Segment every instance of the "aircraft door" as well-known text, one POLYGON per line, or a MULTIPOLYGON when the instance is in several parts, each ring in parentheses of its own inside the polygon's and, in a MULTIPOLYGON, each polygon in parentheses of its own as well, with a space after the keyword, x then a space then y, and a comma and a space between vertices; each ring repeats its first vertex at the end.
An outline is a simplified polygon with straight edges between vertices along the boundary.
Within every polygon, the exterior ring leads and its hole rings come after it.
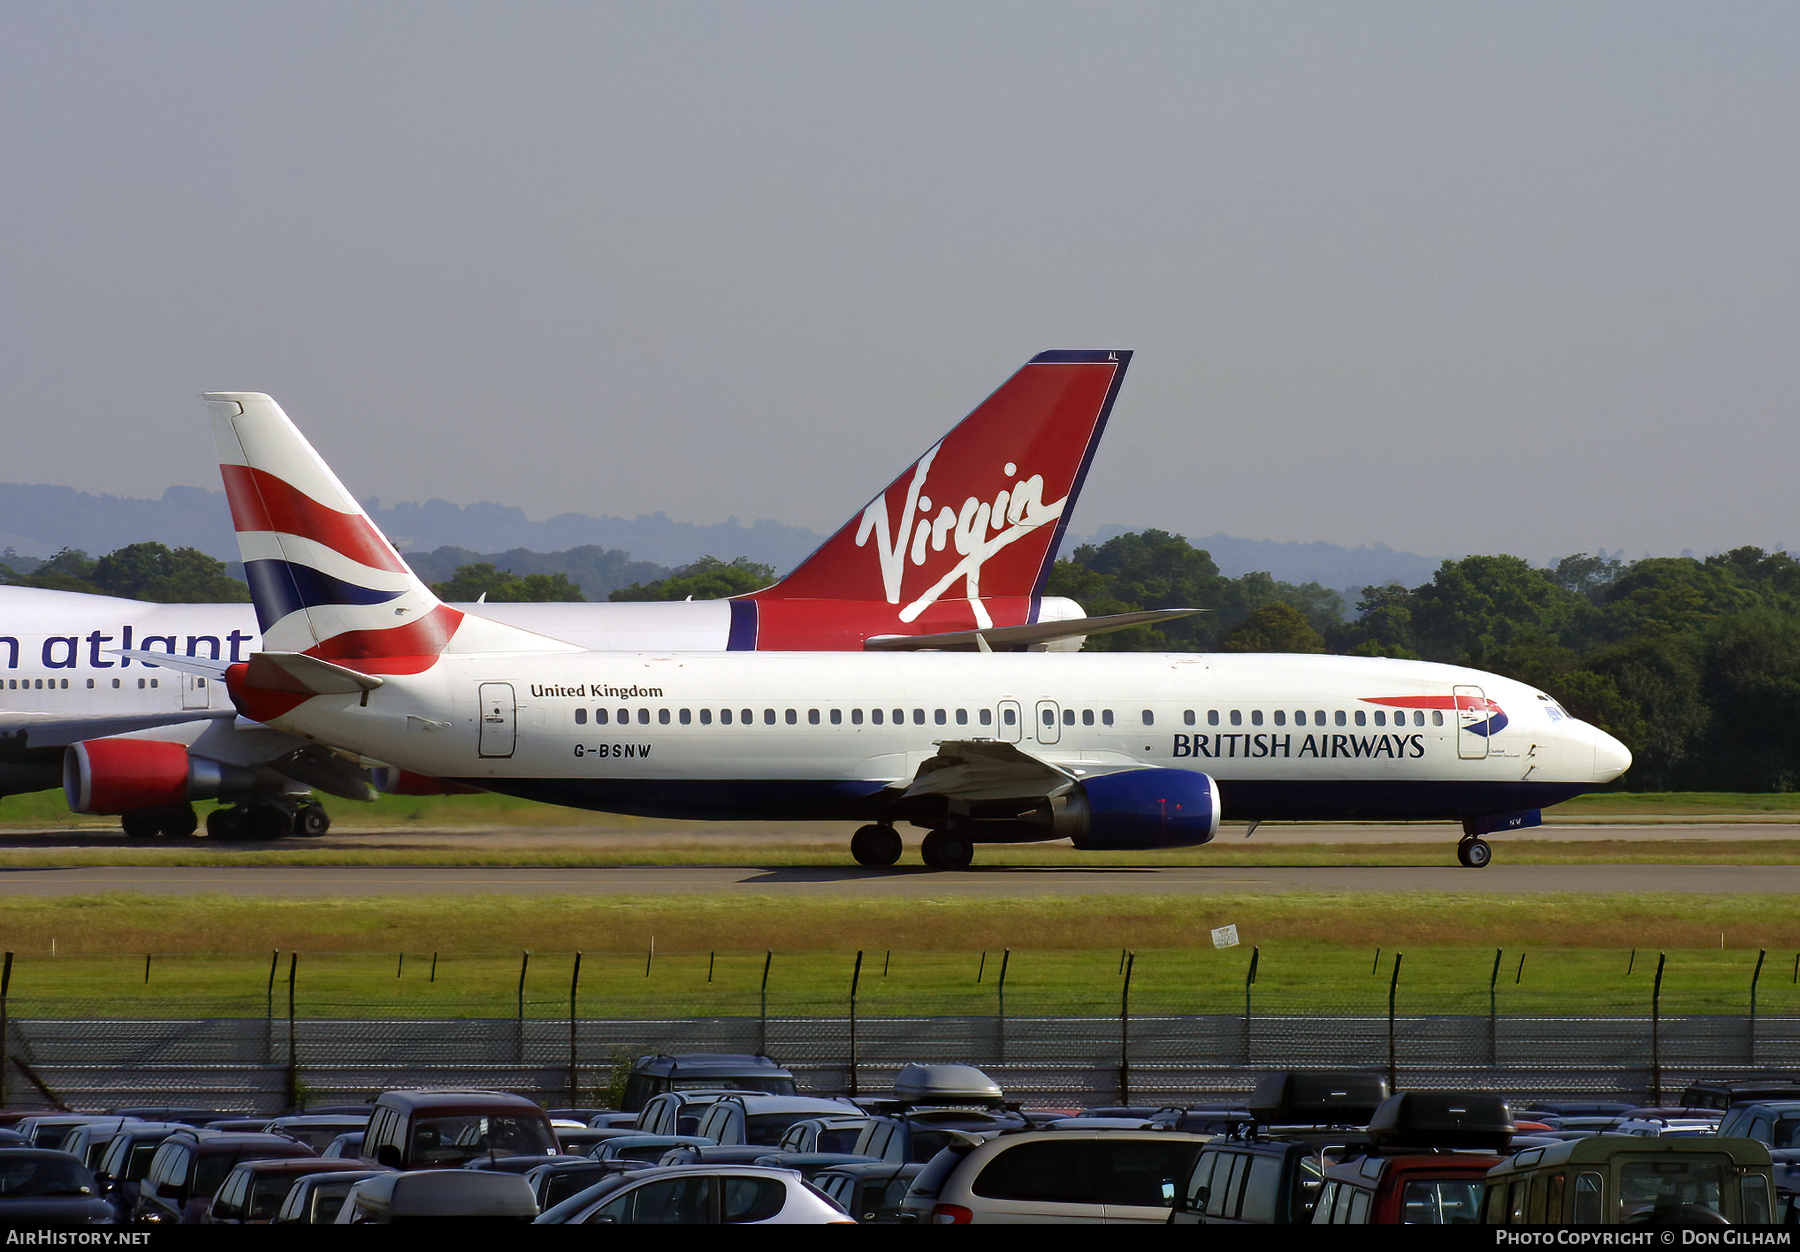
POLYGON ((998 708, 998 729, 1000 741, 1016 743, 1021 741, 1023 728, 1020 707, 1017 701, 1000 701, 998 708))
POLYGON ((1047 745, 1056 744, 1060 737, 1060 707, 1055 701, 1041 700, 1037 702, 1035 732, 1038 743, 1047 745))
POLYGON ((1484 732, 1491 716, 1483 690, 1477 686, 1456 685, 1453 689, 1457 727, 1457 745, 1459 758, 1467 760, 1485 759, 1488 753, 1489 742, 1486 733, 1477 733, 1474 727, 1481 727, 1484 732))
POLYGON ((512 756, 515 744, 515 703, 513 686, 509 683, 483 683, 479 685, 480 715, 479 756, 485 758, 504 758, 512 756))
POLYGON ((202 710, 210 707, 210 694, 211 688, 207 676, 192 674, 183 674, 183 710, 202 710))

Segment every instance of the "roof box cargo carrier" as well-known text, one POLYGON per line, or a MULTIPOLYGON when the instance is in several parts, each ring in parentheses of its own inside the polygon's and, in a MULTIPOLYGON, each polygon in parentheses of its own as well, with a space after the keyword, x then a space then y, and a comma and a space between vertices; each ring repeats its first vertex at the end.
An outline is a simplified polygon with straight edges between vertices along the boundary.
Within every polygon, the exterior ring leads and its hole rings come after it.
POLYGON ((1496 1150, 1506 1149, 1514 1135, 1515 1122, 1506 1100, 1488 1093, 1463 1091, 1432 1091, 1399 1093, 1382 1102, 1367 1123, 1370 1139, 1379 1147, 1454 1148, 1496 1150))
POLYGON ((1257 1122, 1267 1125, 1314 1126, 1364 1126, 1388 1094, 1386 1078, 1376 1073, 1352 1071, 1291 1071, 1265 1075, 1259 1078, 1248 1105, 1257 1122))
POLYGON ((911 1063, 901 1068, 895 1077, 893 1088, 895 1097, 902 1106, 974 1105, 985 1108, 1000 1108, 1004 1102, 1003 1091, 995 1081, 976 1067, 958 1064, 923 1064, 911 1063))

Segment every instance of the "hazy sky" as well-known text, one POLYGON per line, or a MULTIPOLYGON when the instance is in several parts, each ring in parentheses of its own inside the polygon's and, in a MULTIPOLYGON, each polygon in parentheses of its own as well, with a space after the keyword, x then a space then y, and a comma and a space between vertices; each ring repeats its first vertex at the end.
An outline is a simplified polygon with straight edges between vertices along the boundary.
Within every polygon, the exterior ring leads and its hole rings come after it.
POLYGON ((539 519, 563 511, 835 526, 1035 351, 1128 347, 1138 352, 1073 522, 1393 547, 1433 554, 1505 550, 1541 560, 1594 547, 1659 552, 1800 544, 1794 489, 1800 427, 1800 5, 1786 3, 956 3, 108 2, 10 0, 0 8, 0 478, 145 497, 173 483, 219 486, 199 392, 236 388, 274 394, 359 496, 513 503, 539 519))

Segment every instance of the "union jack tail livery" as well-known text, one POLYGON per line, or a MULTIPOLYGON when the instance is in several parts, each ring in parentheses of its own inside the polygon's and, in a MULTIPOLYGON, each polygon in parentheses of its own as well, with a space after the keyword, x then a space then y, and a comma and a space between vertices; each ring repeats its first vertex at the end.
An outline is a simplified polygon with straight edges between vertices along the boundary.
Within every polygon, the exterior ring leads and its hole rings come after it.
POLYGON ((731 648, 769 650, 856 648, 872 637, 946 633, 1035 622, 1053 558, 1132 355, 1128 350, 1047 351, 1033 358, 781 582, 733 601, 731 648))
POLYGON ((292 694, 317 693, 329 674, 358 686, 346 672, 367 676, 421 672, 447 652, 577 649, 525 630, 466 615, 437 601, 273 400, 260 393, 208 393, 203 398, 212 415, 221 470, 262 635, 264 656, 280 657, 284 688, 292 694))

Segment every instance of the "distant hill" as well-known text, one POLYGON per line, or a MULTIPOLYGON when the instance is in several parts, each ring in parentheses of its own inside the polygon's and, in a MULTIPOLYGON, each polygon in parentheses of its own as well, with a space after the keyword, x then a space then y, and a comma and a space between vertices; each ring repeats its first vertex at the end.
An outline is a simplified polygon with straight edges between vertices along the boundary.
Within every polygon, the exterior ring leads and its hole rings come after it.
MULTIPOLYGON (((617 587, 662 577, 706 554, 728 561, 742 556, 785 573, 817 547, 823 537, 805 529, 763 519, 747 526, 734 519, 711 526, 679 522, 659 513, 631 518, 562 514, 539 523, 529 520, 522 509, 486 502, 460 506, 445 501, 405 502, 386 508, 375 498, 364 502, 374 519, 430 581, 448 579, 458 563, 489 561, 520 574, 566 572, 594 600, 617 587)), ((173 547, 191 546, 234 565, 239 557, 223 492, 171 486, 157 500, 96 495, 61 486, 0 484, 0 551, 10 547, 23 556, 45 558, 68 546, 99 556, 131 543, 155 540, 173 547)), ((1411 588, 1429 580, 1441 560, 1376 545, 1351 549, 1327 543, 1282 543, 1217 535, 1189 540, 1208 551, 1227 577, 1264 570, 1280 582, 1315 583, 1344 592, 1352 605, 1364 586, 1396 581, 1411 588)), ((1114 525, 1064 540, 1063 556, 1083 542, 1099 542, 1132 528, 1114 525)))
MULTIPOLYGON (((728 561, 741 556, 785 572, 816 548, 823 538, 808 530, 763 519, 747 526, 734 519, 714 526, 677 522, 660 513, 629 518, 563 514, 539 523, 529 520, 522 509, 485 502, 461 506, 444 501, 406 502, 385 509, 375 498, 363 502, 372 517, 403 553, 428 552, 447 546, 487 554, 522 548, 543 554, 587 546, 628 553, 633 560, 663 567, 682 566, 710 553, 728 561)), ((10 546, 23 555, 44 558, 67 546, 98 555, 132 543, 155 540, 171 547, 191 546, 224 561, 237 560, 237 546, 223 492, 172 486, 157 500, 89 494, 64 486, 0 484, 0 551, 10 546)))

